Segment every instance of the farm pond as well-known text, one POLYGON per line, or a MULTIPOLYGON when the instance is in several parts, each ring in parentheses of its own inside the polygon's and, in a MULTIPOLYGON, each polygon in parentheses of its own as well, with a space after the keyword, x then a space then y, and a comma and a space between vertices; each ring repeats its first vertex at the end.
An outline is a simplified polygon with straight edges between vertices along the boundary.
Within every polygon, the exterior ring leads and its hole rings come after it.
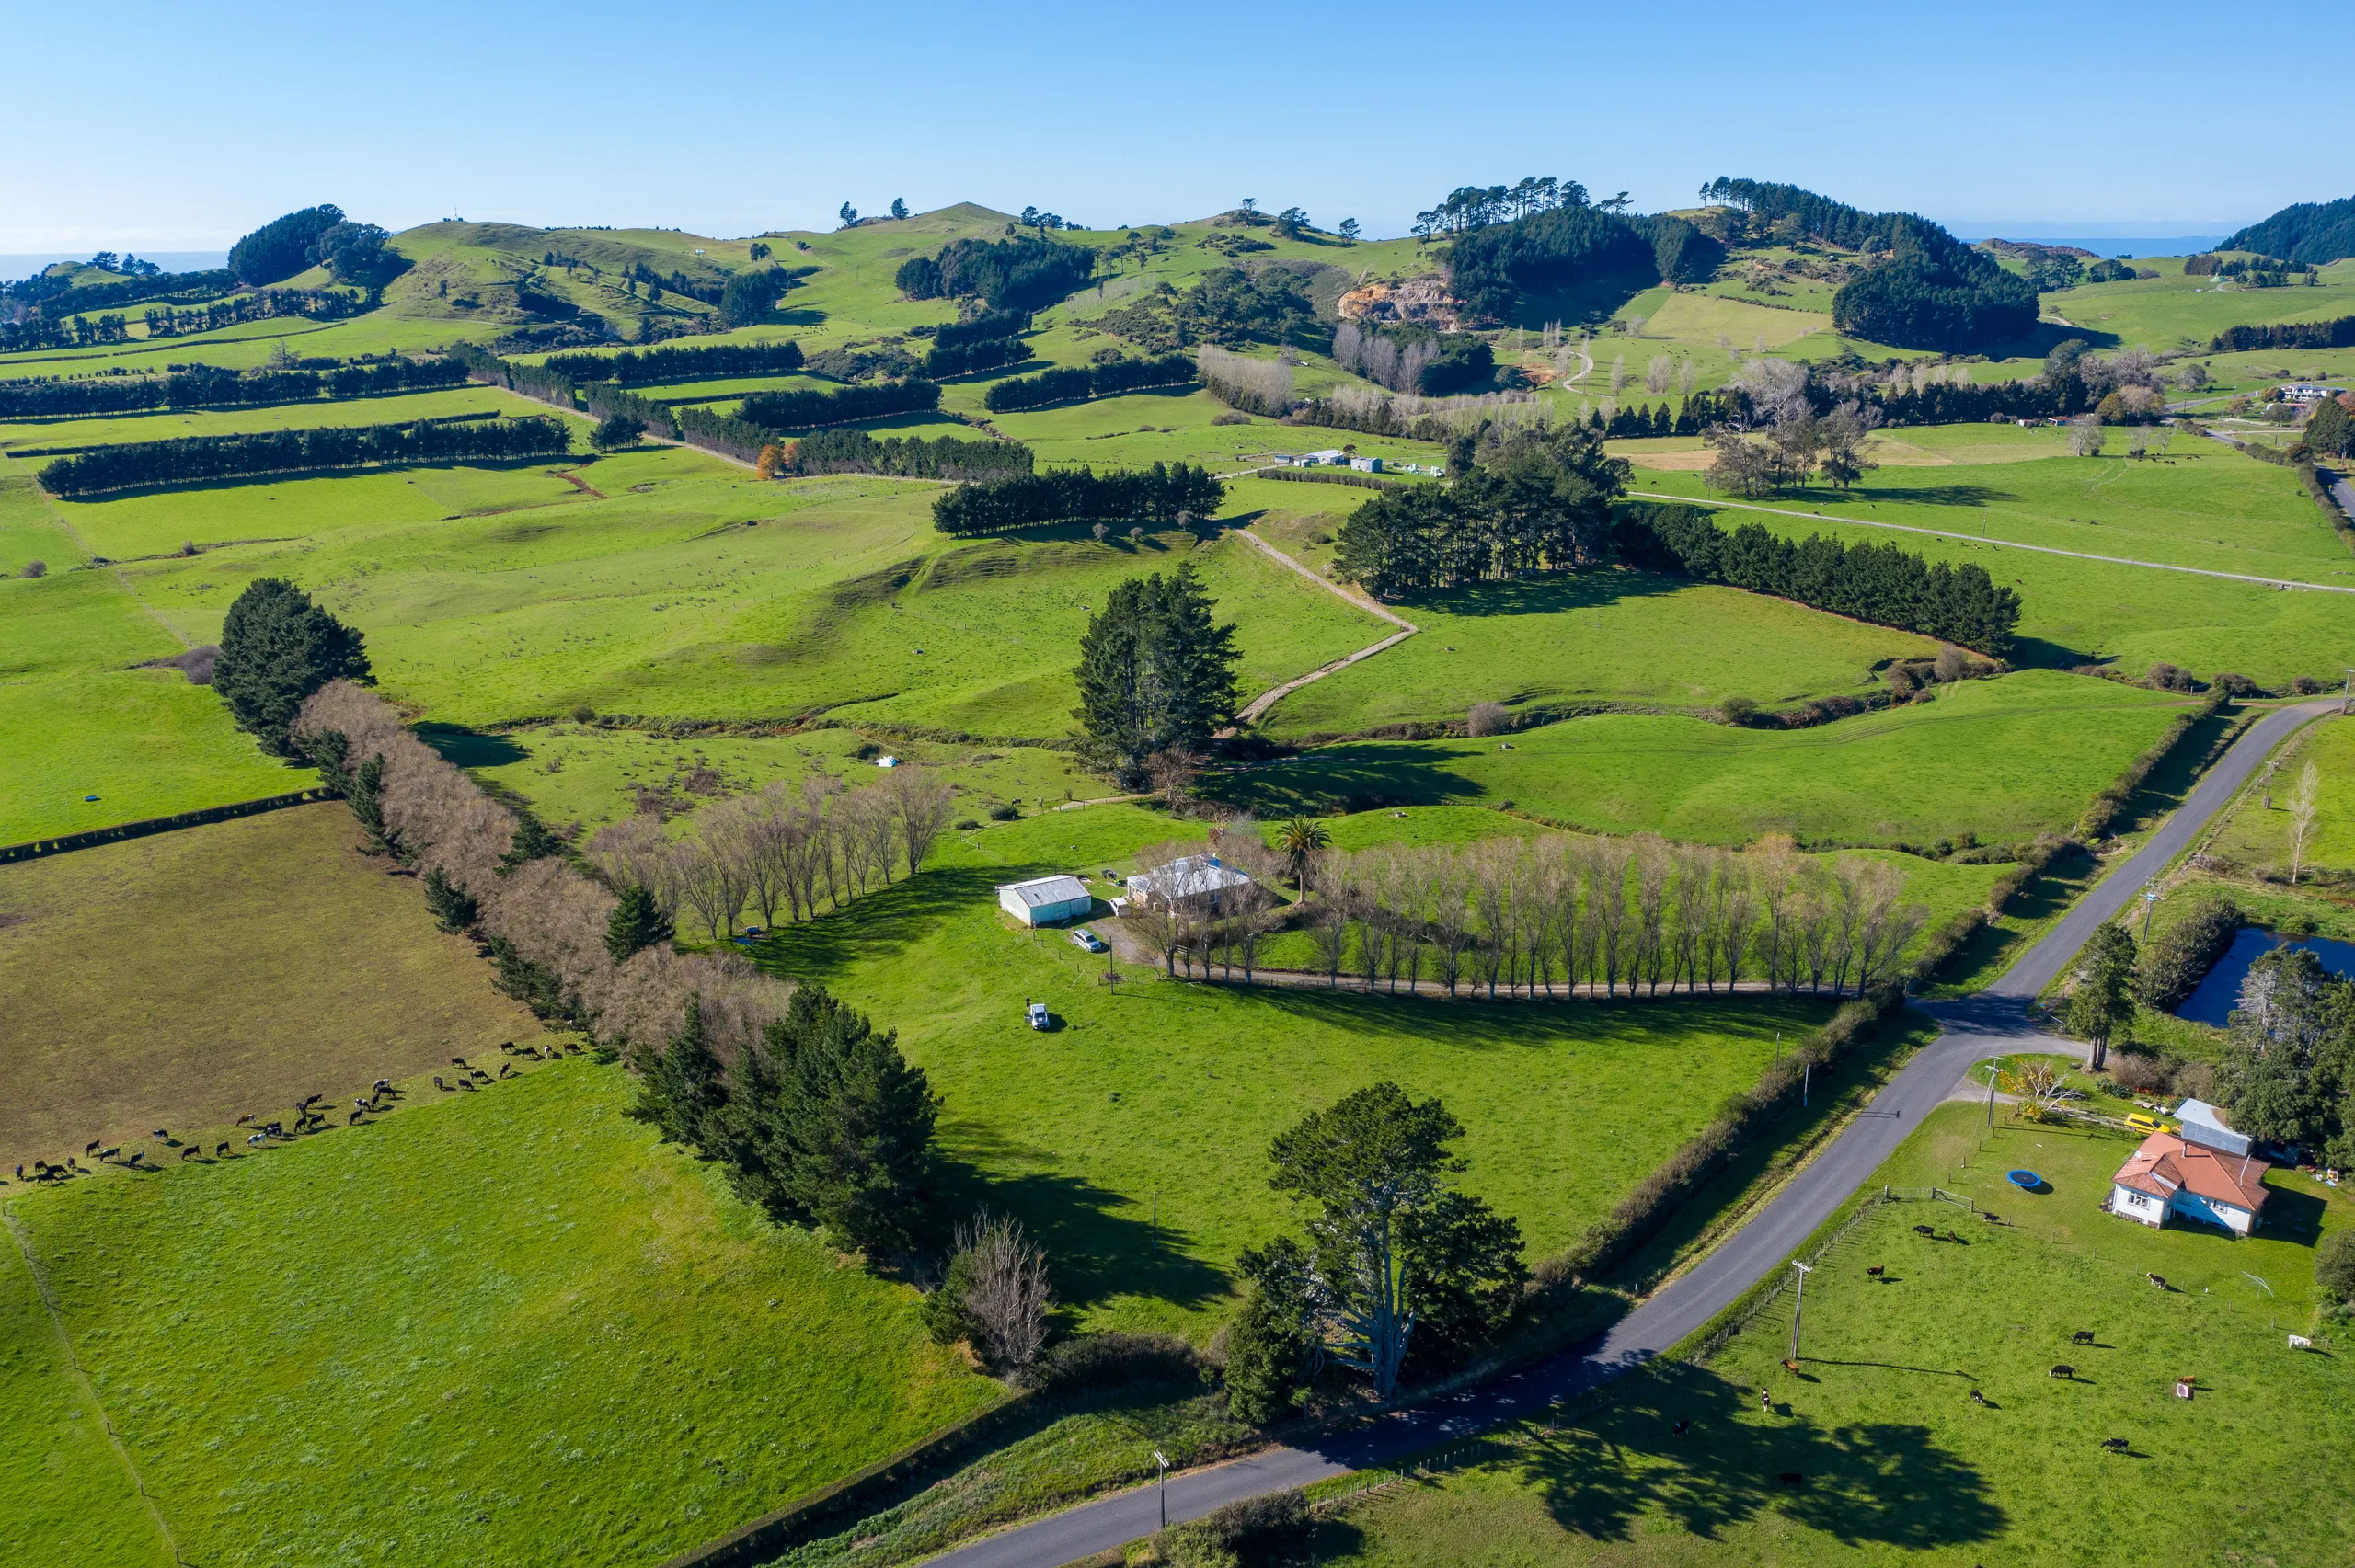
POLYGON ((2226 1026, 2230 1013, 2238 1005, 2242 983, 2251 965, 2260 956, 2279 946, 2303 947, 2314 951, 2325 968, 2341 977, 2355 978, 2355 944, 2322 937, 2286 937, 2260 927, 2246 926, 2239 930, 2232 944, 2177 1011, 2177 1017, 2220 1028, 2226 1026))

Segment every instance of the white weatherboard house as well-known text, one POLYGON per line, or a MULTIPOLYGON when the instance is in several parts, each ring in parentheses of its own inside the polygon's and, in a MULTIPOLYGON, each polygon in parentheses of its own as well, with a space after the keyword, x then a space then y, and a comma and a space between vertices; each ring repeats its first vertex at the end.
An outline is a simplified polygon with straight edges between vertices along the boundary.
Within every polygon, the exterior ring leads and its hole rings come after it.
POLYGON ((1189 855, 1132 876, 1127 885, 1128 901, 1218 913, 1226 891, 1250 883, 1248 876, 1223 865, 1216 855, 1189 855))
POLYGON ((1071 875, 1060 875, 999 887, 997 891, 1001 909, 1027 925, 1037 926, 1087 915, 1093 908, 1093 897, 1083 882, 1071 875))
POLYGON ((2151 1135, 2114 1175, 2110 1212, 2160 1229, 2170 1214, 2216 1226, 2244 1236, 2251 1232, 2269 1195, 2262 1183, 2269 1163, 2248 1154, 2227 1154, 2161 1131, 2151 1135))

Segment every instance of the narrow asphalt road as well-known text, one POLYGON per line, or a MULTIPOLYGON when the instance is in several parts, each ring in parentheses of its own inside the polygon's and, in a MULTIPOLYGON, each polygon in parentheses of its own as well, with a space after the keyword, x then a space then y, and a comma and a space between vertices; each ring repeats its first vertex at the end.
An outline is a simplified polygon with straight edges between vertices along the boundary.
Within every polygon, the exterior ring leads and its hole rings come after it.
POLYGON ((1945 1028, 1881 1089, 1836 1139, 1717 1249, 1645 1300, 1597 1340, 1432 1404, 1393 1413, 1367 1429, 1295 1447, 1283 1447, 1170 1478, 1165 1490, 1142 1486, 982 1539, 933 1561, 959 1568, 1052 1568, 1151 1534, 1164 1521, 1191 1520, 1232 1502, 1389 1462, 1448 1439, 1536 1413, 1656 1357, 1710 1321, 1786 1257, 1871 1176, 1979 1060, 2032 1047, 2039 1037, 2028 1020, 2028 1004, 2065 967, 2095 928, 2114 916, 2201 830, 2274 748, 2303 725, 2339 707, 2337 698, 2273 711, 2246 730, 2142 850, 2108 874, 1985 992, 1959 1001, 1919 1004, 1945 1028))

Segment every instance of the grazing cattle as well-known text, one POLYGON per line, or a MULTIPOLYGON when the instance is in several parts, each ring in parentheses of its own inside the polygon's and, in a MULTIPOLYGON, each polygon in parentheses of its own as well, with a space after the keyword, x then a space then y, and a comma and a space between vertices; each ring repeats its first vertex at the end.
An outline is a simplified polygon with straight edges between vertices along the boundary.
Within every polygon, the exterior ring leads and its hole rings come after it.
POLYGON ((2308 1350, 2313 1349, 2313 1341, 2309 1336, 2292 1333, 2288 1337, 2288 1346, 2292 1349, 2308 1350))
POLYGON ((514 1042, 510 1041, 502 1043, 500 1049, 507 1050, 514 1048, 514 1042))
POLYGON ((1869 1265, 1866 1271, 1868 1276, 1875 1277, 1880 1277, 1884 1276, 1885 1270, 1885 1265, 1869 1265))
POLYGON ((578 1042, 566 1042, 564 1048, 566 1054, 579 1054, 582 1048, 578 1042))
POLYGON ((2103 1440, 2101 1447, 2108 1451, 2119 1453, 2128 1452, 2130 1446, 2129 1440, 2121 1437, 2114 1437, 2103 1440))
POLYGON ((1913 1227, 1913 1232, 1918 1235, 1935 1238, 1936 1233, 1935 1228, 1926 1224, 1918 1224, 1913 1227))
POLYGON ((2093 1345, 2097 1340, 2094 1331, 2081 1330, 2074 1333, 2072 1339, 2073 1345, 2093 1345))
POLYGON ((262 1126, 261 1132, 268 1136, 283 1136, 283 1125, 275 1119, 262 1126))
POLYGON ((241 1127, 249 1125, 255 1121, 255 1114, 248 1114, 238 1118, 236 1125, 241 1127))
POLYGON ((1779 1483, 1786 1487, 1796 1489, 1804 1487, 1807 1482, 1805 1475, 1798 1472, 1781 1472, 1778 1477, 1779 1483))
POLYGON ((198 1156, 201 1152, 200 1145, 189 1144, 182 1148, 180 1157, 184 1162, 190 1159, 198 1156))
POLYGON ((365 1113, 362 1110, 355 1108, 350 1115, 347 1126, 359 1124, 363 1118, 365 1113))
POLYGON ((392 1084, 388 1079, 380 1078, 374 1082, 372 1087, 372 1094, 386 1093, 392 1089, 392 1084))
POLYGON ((2059 1379, 2074 1379, 2075 1370, 2073 1366, 2065 1364, 2056 1364, 2050 1368, 2049 1377, 2059 1379))
POLYGON ((1789 1372, 1796 1373, 1799 1368, 1799 1363, 1795 1359, 1786 1359, 1782 1364, 1785 1369, 1789 1372))
POLYGON ((224 1140, 218 1143, 214 1151, 214 1159, 225 1158, 231 1147, 228 1141, 224 1140))
POLYGON ((457 1083, 457 1087, 470 1093, 475 1092, 477 1087, 471 1079, 460 1079, 457 1083))
POLYGON ((1975 1388, 1970 1391, 1969 1397, 1973 1403, 1983 1407, 1986 1403, 1983 1394, 1980 1390, 1975 1388))
POLYGON ((462 1068, 467 1068, 469 1065, 463 1057, 454 1056, 451 1059, 451 1064, 462 1068))
POLYGON ((1771 1413, 1774 1408, 1771 1393, 1768 1390, 1762 1388, 1760 1394, 1760 1407, 1763 1413, 1771 1413))
POLYGON ((2155 1288, 2164 1291, 2168 1288, 2166 1281, 2165 1277, 2154 1273, 2145 1275, 2148 1281, 2155 1288))
POLYGON ((1679 1419, 1671 1425, 1671 1434, 1675 1436, 1683 1436, 1688 1432, 1692 1425, 1691 1419, 1679 1419))
POLYGON ((262 1132, 256 1132, 248 1137, 247 1140, 247 1147, 251 1148, 261 1144, 265 1141, 268 1135, 262 1132))
POLYGON ((94 1139, 86 1147, 84 1153, 87 1155, 98 1150, 102 1140, 94 1139))
POLYGON ((151 1137, 159 1139, 169 1140, 169 1135, 167 1129, 158 1127, 151 1133, 151 1137))
POLYGON ((511 1064, 502 1064, 499 1076, 502 1079, 511 1078, 515 1075, 511 1064))
POLYGON ((434 1075, 432 1081, 435 1088, 439 1091, 447 1092, 448 1086, 440 1075, 434 1075))
POLYGON ((109 1162, 120 1156, 121 1150, 119 1146, 105 1148, 99 1151, 98 1157, 101 1162, 109 1162))
POLYGON ((19 1162, 15 1168, 16 1178, 19 1181, 25 1180, 24 1166, 19 1162))
POLYGON ((127 1167, 140 1167, 144 1156, 144 1150, 134 1149, 125 1163, 127 1167))

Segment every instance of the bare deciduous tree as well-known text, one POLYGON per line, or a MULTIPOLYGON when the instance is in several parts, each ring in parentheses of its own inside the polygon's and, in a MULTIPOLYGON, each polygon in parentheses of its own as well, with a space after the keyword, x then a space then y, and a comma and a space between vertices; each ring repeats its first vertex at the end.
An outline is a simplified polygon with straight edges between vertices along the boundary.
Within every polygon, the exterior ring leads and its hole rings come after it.
POLYGON ((976 1347, 994 1370, 1010 1373, 1029 1367, 1043 1345, 1052 1297, 1043 1249, 1031 1243, 1017 1221, 1007 1216, 993 1216, 985 1209, 956 1232, 955 1251, 962 1264, 964 1313, 983 1342, 976 1347))
POLYGON ((2303 860, 2318 815, 2320 777, 2316 764, 2310 759, 2304 762, 2296 784, 2289 798, 2290 836, 2292 851, 2292 885, 2296 887, 2302 875, 2303 860))

